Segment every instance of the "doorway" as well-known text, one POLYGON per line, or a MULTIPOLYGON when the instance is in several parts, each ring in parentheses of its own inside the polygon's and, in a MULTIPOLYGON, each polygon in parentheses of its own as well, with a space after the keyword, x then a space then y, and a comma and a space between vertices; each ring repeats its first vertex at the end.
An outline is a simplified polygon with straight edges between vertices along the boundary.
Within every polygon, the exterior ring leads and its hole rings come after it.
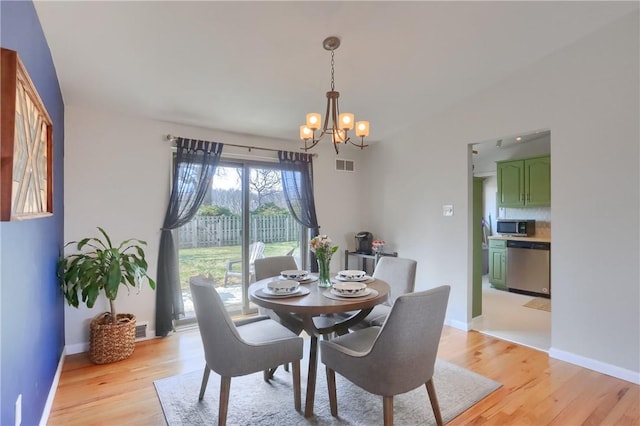
POLYGON ((472 328, 485 334, 548 352, 551 345, 551 313, 547 311, 548 307, 536 303, 535 296, 514 293, 491 283, 488 272, 488 264, 491 260, 488 247, 491 237, 496 237, 496 222, 498 218, 536 219, 536 233, 540 224, 541 235, 547 232, 550 238, 551 220, 551 207, 521 208, 499 208, 497 201, 497 161, 512 160, 550 154, 551 131, 543 130, 489 140, 470 145, 471 173, 474 184, 470 186, 473 203, 472 230, 474 253, 472 289, 472 328))
POLYGON ((231 315, 246 315, 256 310, 248 301, 248 286, 255 281, 254 260, 264 257, 284 255, 291 255, 300 260, 300 247, 304 247, 302 240, 304 233, 301 226, 289 213, 283 193, 279 163, 274 163, 245 160, 222 160, 218 166, 211 187, 193 220, 179 229, 179 257, 180 277, 186 318, 194 318, 193 305, 188 285, 192 280, 210 282, 217 290, 225 306, 231 315))

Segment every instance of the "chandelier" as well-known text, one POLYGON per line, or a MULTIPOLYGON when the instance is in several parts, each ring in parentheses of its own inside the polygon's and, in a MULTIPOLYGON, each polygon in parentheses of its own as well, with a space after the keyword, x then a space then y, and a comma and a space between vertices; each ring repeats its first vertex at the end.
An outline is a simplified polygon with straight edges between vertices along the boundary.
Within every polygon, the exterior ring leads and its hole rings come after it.
POLYGON ((300 137, 304 142, 304 148, 305 152, 314 147, 322 140, 325 135, 330 135, 332 141, 337 155, 340 143, 349 143, 362 149, 368 145, 364 144, 364 138, 369 135, 369 121, 361 121, 355 122, 355 135, 360 138, 359 143, 354 143, 349 136, 348 131, 354 129, 354 114, 348 113, 340 113, 338 101, 339 96, 339 92, 335 91, 334 80, 334 52, 340 45, 340 38, 333 36, 326 38, 323 42, 323 47, 331 52, 331 90, 326 93, 327 101, 326 112, 322 128, 320 124, 322 120, 321 114, 317 113, 310 113, 306 115, 306 124, 300 127, 300 137), (319 135, 316 138, 316 131, 321 130, 319 135))

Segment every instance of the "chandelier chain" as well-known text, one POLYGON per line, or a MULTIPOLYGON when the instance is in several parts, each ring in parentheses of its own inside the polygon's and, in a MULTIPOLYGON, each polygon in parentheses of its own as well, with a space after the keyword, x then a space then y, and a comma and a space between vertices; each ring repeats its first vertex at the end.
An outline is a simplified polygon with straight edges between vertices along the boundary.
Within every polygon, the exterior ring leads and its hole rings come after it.
POLYGON ((333 91, 335 90, 334 81, 334 50, 331 50, 331 90, 333 91))

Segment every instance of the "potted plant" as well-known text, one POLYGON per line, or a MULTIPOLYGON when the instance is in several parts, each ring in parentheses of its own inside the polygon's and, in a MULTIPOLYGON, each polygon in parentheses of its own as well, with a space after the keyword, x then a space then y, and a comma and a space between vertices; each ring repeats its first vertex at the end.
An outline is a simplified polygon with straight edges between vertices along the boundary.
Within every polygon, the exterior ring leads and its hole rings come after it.
POLYGON ((102 313, 91 321, 90 330, 90 359, 97 364, 101 364, 118 361, 129 357, 133 352, 135 345, 135 316, 131 314, 116 314, 115 301, 121 284, 128 288, 133 287, 140 290, 141 283, 146 280, 153 290, 156 282, 147 275, 148 266, 143 248, 147 242, 136 239, 127 239, 115 247, 104 229, 97 227, 103 238, 92 237, 70 242, 65 245, 76 244, 76 253, 60 257, 58 264, 58 275, 62 290, 68 303, 75 307, 79 307, 80 297, 89 309, 93 307, 99 295, 103 292, 110 304, 110 312, 102 313))

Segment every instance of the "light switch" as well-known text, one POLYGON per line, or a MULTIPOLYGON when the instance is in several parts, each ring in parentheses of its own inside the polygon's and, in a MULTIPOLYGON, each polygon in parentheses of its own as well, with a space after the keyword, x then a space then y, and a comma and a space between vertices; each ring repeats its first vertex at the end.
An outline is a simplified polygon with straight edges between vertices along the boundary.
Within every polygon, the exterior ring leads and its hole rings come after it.
POLYGON ((442 210, 443 212, 443 216, 453 216, 454 214, 454 212, 453 205, 443 205, 442 210))

